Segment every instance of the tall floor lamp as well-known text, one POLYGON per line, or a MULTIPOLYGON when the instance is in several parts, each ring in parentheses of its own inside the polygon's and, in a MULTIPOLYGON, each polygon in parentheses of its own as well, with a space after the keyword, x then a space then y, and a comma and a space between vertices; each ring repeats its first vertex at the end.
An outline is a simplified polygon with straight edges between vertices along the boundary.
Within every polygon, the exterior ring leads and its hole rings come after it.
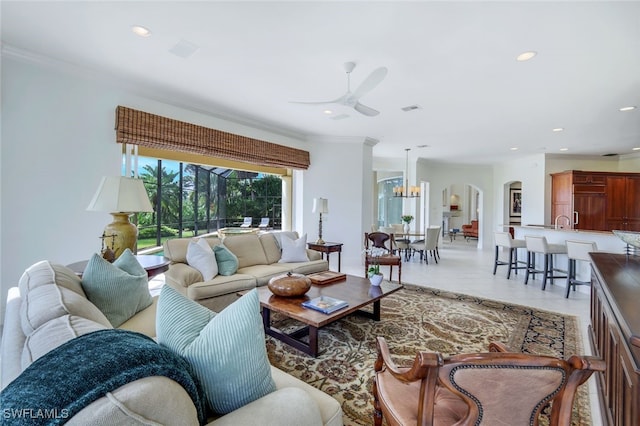
POLYGON ((138 228, 129 221, 129 216, 138 212, 152 212, 153 209, 142 180, 123 176, 108 176, 103 178, 96 192, 87 209, 89 211, 109 212, 115 220, 105 227, 103 235, 108 248, 112 251, 115 259, 127 248, 136 254, 138 228))
POLYGON ((319 213, 319 226, 318 239, 315 244, 323 244, 325 243, 322 237, 322 214, 328 214, 328 199, 322 198, 315 198, 313 206, 313 213, 319 213))

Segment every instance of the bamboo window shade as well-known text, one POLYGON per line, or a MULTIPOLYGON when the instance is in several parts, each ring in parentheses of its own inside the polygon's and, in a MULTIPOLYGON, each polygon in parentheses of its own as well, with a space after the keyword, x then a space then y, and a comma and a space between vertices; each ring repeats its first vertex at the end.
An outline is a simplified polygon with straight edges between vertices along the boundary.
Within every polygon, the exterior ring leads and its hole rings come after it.
POLYGON ((157 149, 170 150, 240 161, 259 165, 281 167, 295 169, 309 169, 309 152, 302 150, 209 128, 168 118, 121 106, 117 106, 116 111, 116 142, 120 143, 138 145, 157 149))

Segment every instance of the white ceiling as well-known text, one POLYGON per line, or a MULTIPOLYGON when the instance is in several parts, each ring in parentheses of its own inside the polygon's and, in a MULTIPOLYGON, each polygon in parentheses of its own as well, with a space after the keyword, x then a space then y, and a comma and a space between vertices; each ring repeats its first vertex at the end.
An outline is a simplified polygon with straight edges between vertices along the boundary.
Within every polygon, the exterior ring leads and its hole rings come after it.
POLYGON ((412 148, 411 155, 440 161, 483 164, 535 153, 555 153, 599 155, 610 153, 626 154, 640 146, 640 1, 572 2, 460 2, 448 1, 376 2, 354 1, 332 2, 272 2, 158 1, 128 2, 1 1, 3 51, 48 57, 85 68, 133 84, 159 98, 299 136, 369 137, 380 141, 373 150, 376 156, 404 158, 404 148, 412 148), (347 119, 335 120, 323 112, 326 106, 294 104, 290 101, 318 101, 338 98, 347 90, 343 63, 349 61, 358 63, 351 75, 353 91, 376 67, 388 67, 387 77, 373 90, 361 98, 362 103, 381 112, 377 117, 366 117, 347 107, 332 105, 333 115, 348 114, 347 119), (188 58, 178 57, 169 51, 182 39, 200 48, 188 58), (142 38, 130 32, 135 23, 151 29, 151 37, 142 38), (516 62, 517 54, 532 50, 539 54, 528 62, 516 62), (402 112, 402 106, 419 105, 418 111, 402 112), (633 112, 619 112, 619 108, 631 105, 638 106, 633 112), (564 132, 551 131, 560 126, 564 132))

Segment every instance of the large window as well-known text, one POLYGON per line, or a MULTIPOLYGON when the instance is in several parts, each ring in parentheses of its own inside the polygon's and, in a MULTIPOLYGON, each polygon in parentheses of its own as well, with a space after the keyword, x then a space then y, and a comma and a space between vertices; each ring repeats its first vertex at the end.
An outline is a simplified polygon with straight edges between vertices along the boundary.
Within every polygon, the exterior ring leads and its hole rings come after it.
POLYGON ((194 236, 211 233, 221 228, 238 226, 242 222, 244 217, 253 217, 253 226, 258 226, 262 218, 269 218, 270 227, 279 229, 281 225, 282 184, 279 176, 262 173, 242 171, 183 163, 175 161, 140 157, 138 161, 138 174, 143 180, 154 210, 150 213, 141 213, 137 214, 139 231, 138 249, 160 246, 166 238, 194 236))
POLYGON ((378 227, 387 227, 393 224, 401 223, 402 209, 403 209, 402 198, 394 196, 393 188, 397 186, 403 185, 402 181, 402 177, 397 177, 393 178, 389 178, 378 181, 378 227))

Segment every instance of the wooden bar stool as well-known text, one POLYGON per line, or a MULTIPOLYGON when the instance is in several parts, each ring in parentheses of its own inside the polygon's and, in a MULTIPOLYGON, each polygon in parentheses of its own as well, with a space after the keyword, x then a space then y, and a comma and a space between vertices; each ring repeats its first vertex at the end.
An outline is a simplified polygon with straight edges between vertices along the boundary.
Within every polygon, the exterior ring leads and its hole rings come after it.
POLYGON ((568 262, 568 268, 566 290, 565 296, 567 299, 572 285, 575 292, 577 285, 591 285, 591 281, 581 281, 576 279, 576 261, 583 261, 591 263, 591 259, 588 253, 597 251, 597 243, 590 241, 568 240, 566 242, 568 262))
POLYGON ((517 269, 526 269, 528 266, 518 266, 519 263, 523 264, 527 263, 523 261, 518 262, 517 248, 526 248, 526 244, 525 240, 518 239, 514 239, 509 232, 494 232, 495 242, 495 257, 493 275, 496 275, 497 267, 503 265, 508 265, 507 279, 510 279, 511 271, 514 270, 517 276, 517 269), (499 259, 499 250, 500 246, 509 249, 509 261, 504 261, 499 259))
POLYGON ((543 273, 542 286, 542 290, 545 290, 547 281, 549 279, 551 279, 552 286, 555 278, 567 278, 567 275, 554 275, 554 272, 567 272, 562 270, 554 268, 554 255, 559 254, 567 254, 567 249, 565 244, 549 244, 544 236, 525 236, 527 251, 527 264, 525 278, 525 285, 528 281, 529 275, 532 274, 535 280, 535 274, 539 273, 543 273), (542 254, 544 257, 544 265, 543 270, 536 269, 535 262, 535 254, 542 254))

